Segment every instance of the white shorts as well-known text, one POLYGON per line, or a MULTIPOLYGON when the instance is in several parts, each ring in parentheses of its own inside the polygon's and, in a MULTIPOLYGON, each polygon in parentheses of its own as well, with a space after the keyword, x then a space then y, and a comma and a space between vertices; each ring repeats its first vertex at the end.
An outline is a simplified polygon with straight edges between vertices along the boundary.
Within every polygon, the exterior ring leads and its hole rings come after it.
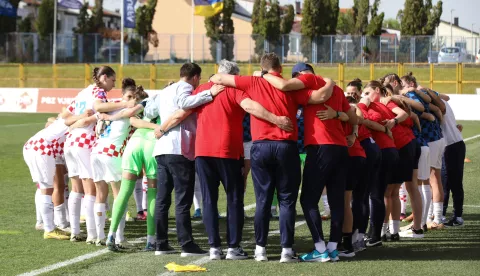
POLYGON ((55 157, 47 155, 42 155, 36 151, 32 150, 28 150, 24 149, 23 152, 24 159, 29 169, 33 182, 37 183, 40 189, 46 189, 53 188, 54 177, 56 172, 55 161, 55 157))
POLYGON ((66 165, 65 159, 64 155, 60 156, 57 156, 55 159, 56 166, 57 165, 66 165))
POLYGON ((77 176, 82 179, 92 179, 93 177, 91 162, 90 161, 91 149, 88 149, 76 147, 65 147, 64 154, 65 159, 68 170, 69 177, 73 177, 77 176))
POLYGON ((244 142, 243 144, 244 150, 244 154, 245 160, 250 160, 250 154, 251 148, 253 144, 253 142, 251 141, 249 142, 244 142))
POLYGON ((108 183, 111 182, 116 182, 121 181, 122 177, 122 158, 118 157, 110 157, 106 155, 100 154, 91 154, 91 161, 93 172, 93 178, 94 182, 104 181, 108 183))
POLYGON ((430 150, 428 146, 422 146, 421 149, 421 154, 419 159, 418 168, 418 174, 417 178, 420 180, 428 180, 430 177, 430 150))
POLYGON ((442 167, 442 159, 445 148, 445 141, 443 137, 442 139, 432 142, 428 143, 428 145, 430 149, 430 166, 433 168, 437 169, 441 169, 442 167))

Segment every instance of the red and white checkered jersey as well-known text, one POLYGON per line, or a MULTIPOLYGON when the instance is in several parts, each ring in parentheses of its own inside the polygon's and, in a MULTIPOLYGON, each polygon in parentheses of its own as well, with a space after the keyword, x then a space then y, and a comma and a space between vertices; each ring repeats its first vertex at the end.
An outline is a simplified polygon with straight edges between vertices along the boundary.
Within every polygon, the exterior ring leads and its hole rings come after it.
MULTIPOLYGON (((94 85, 90 85, 79 93, 71 104, 66 109, 75 115, 80 115, 84 113, 87 109, 91 109, 95 111, 93 105, 96 100, 100 100, 103 102, 107 102, 106 93, 103 89, 98 87, 94 85)), ((66 142, 67 146, 72 146, 90 149, 92 148, 95 140, 95 123, 90 125, 82 128, 77 128, 72 130, 68 136, 66 142)))
POLYGON ((65 135, 69 128, 65 125, 64 120, 59 118, 46 128, 43 129, 36 134, 28 140, 24 147, 26 149, 32 149, 39 152, 43 155, 53 155, 55 158, 55 151, 52 145, 59 139, 66 136, 65 135))
POLYGON ((63 157, 64 155, 64 146, 68 133, 65 134, 58 139, 57 139, 52 142, 52 146, 54 151, 55 157, 63 157))
MULTIPOLYGON (((103 154, 112 157, 121 157, 123 153, 123 150, 130 135, 131 127, 129 118, 123 118, 116 121, 111 121, 109 125, 105 127, 103 134, 97 139, 91 153, 103 154)), ((111 115, 116 114, 122 110, 118 110, 108 113, 111 115)))

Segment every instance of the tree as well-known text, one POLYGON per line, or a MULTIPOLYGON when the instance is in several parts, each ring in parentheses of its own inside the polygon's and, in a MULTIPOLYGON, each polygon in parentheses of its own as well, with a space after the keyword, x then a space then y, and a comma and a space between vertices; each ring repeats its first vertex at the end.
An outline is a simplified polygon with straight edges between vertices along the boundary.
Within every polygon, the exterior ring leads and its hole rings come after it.
POLYGON ((354 26, 353 13, 352 11, 348 11, 345 13, 340 13, 338 17, 337 29, 337 33, 345 35, 354 33, 353 32, 354 26))
POLYGON ((324 35, 335 35, 338 21, 339 1, 337 0, 305 0, 304 2, 302 26, 301 30, 302 36, 302 43, 301 47, 304 58, 320 62, 325 61, 330 54, 325 51, 317 50, 317 56, 313 57, 311 53, 312 48, 312 44, 316 45, 317 49, 325 49, 330 42, 330 38, 321 37, 324 35))
POLYGON ((54 0, 46 0, 42 1, 39 7, 37 19, 35 25, 37 31, 39 35, 42 40, 52 33, 53 33, 54 23, 54 0))
POLYGON ((265 17, 267 8, 266 7, 266 0, 255 0, 253 10, 251 24, 252 22, 252 39, 254 39, 255 43, 254 53, 259 55, 263 54, 264 48, 264 35, 266 27, 265 26, 265 17))
POLYGON ((392 29, 396 30, 400 30, 400 22, 396 19, 390 18, 385 20, 384 19, 382 26, 384 28, 392 29))
POLYGON ((229 60, 233 60, 234 58, 233 47, 234 49, 234 41, 233 36, 234 30, 233 21, 231 18, 234 8, 235 4, 234 0, 224 0, 224 8, 222 12, 214 16, 205 18, 205 26, 207 31, 207 35, 210 39, 210 45, 209 49, 212 56, 216 61, 217 57, 217 45, 221 45, 221 58, 229 60))
POLYGON ((285 58, 288 54, 289 50, 289 44, 290 40, 289 35, 292 30, 294 22, 295 13, 293 5, 288 5, 284 8, 286 8, 286 14, 282 17, 281 22, 280 31, 283 36, 283 43, 284 47, 283 55, 285 58))
POLYGON ((156 39, 156 33, 152 26, 152 24, 155 13, 157 2, 157 0, 148 0, 147 4, 137 8, 136 13, 136 22, 135 29, 139 36, 143 38, 144 42, 143 45, 143 49, 140 39, 133 38, 130 40, 129 47, 130 45, 129 52, 132 54, 140 54, 147 53, 149 49, 149 45, 151 44, 155 47, 159 46, 158 45, 158 39, 156 39))
POLYGON ((32 32, 32 25, 31 16, 29 15, 22 20, 18 26, 18 31, 20 32, 24 32, 29 33, 27 32, 32 32))
POLYGON ((77 18, 77 27, 73 28, 74 33, 79 34, 84 34, 88 33, 91 29, 89 18, 88 9, 89 5, 87 1, 82 7, 79 12, 79 14, 77 18))
POLYGON ((408 39, 408 36, 430 36, 435 33, 435 29, 439 24, 443 9, 442 8, 443 4, 442 1, 438 1, 434 7, 431 0, 405 0, 404 9, 398 12, 398 16, 401 20, 401 28, 402 40, 400 44, 400 51, 407 60, 408 62, 409 50, 413 47, 415 47, 415 62, 424 62, 428 61, 428 52, 430 48, 430 37, 417 37, 412 41, 408 39))
POLYGON ((97 33, 101 31, 101 29, 105 27, 103 20, 103 0, 95 0, 95 5, 90 18, 89 17, 90 32, 95 33, 97 33))

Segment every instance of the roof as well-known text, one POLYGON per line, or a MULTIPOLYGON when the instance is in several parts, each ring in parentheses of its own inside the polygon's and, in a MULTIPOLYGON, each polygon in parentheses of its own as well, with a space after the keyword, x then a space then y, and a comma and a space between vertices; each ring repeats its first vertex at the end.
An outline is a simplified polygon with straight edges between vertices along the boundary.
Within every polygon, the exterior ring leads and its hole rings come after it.
MULTIPOLYGON (((472 32, 472 30, 467 28, 462 27, 458 25, 452 24, 452 27, 455 28, 465 31, 470 32, 472 32)), ((441 23, 444 23, 450 25, 451 23, 451 22, 443 20, 440 20, 441 23)), ((478 36, 480 34, 477 32, 473 31, 473 34, 478 36)))
MULTIPOLYGON (((105 16, 114 17, 121 17, 120 13, 103 9, 103 13, 105 16)), ((39 6, 41 5, 41 1, 37 0, 23 0, 20 2, 23 2, 28 5, 39 6)), ((78 14, 79 12, 79 10, 66 8, 58 6, 58 9, 66 12, 70 14, 78 14)), ((93 6, 89 6, 88 10, 93 10, 94 8, 93 6)))

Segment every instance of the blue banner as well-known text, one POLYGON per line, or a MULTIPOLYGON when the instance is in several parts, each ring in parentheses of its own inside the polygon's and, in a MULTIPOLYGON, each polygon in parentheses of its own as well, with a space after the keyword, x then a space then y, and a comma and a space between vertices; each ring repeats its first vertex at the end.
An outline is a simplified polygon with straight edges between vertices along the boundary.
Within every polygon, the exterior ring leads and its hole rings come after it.
POLYGON ((6 16, 9 17, 16 17, 17 15, 17 11, 16 9, 9 1, 5 0, 0 0, 0 15, 6 16))
POLYGON ((135 8, 136 0, 123 0, 124 9, 123 12, 124 28, 135 28, 136 23, 135 16, 135 8))
POLYGON ((83 5, 82 2, 81 2, 77 0, 60 0, 58 3, 58 5, 65 8, 76 9, 81 9, 83 5))

